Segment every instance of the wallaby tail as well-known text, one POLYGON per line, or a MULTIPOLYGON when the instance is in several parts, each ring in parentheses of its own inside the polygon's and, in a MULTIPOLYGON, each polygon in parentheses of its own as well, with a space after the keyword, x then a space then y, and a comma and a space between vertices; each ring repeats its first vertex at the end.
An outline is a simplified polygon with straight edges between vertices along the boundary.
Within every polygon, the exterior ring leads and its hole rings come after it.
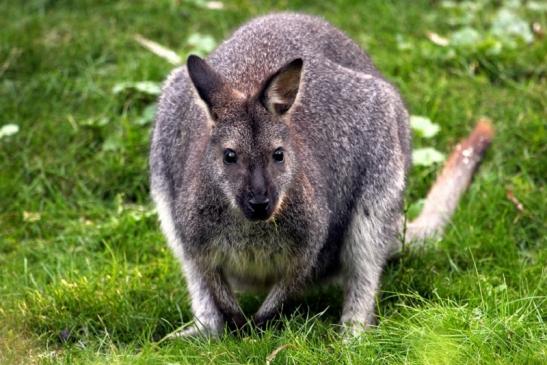
POLYGON ((479 120, 472 133, 458 144, 449 157, 442 171, 428 193, 422 210, 418 217, 408 224, 405 234, 405 242, 419 242, 428 238, 439 237, 443 232, 445 227, 455 210, 461 196, 470 183, 473 175, 480 162, 483 155, 489 146, 494 135, 494 128, 488 119, 484 118, 479 120))

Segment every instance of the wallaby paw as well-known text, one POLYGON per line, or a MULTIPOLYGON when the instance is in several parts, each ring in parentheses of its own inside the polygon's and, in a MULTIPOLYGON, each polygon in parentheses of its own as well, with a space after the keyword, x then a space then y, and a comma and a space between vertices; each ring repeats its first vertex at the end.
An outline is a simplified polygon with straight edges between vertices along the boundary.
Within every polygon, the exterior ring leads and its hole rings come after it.
POLYGON ((365 332, 367 328, 364 324, 352 322, 346 322, 341 325, 339 331, 344 340, 345 341, 349 341, 355 338, 359 337, 365 332))
POLYGON ((273 314, 269 314, 267 315, 258 315, 253 316, 252 321, 253 324, 255 328, 261 330, 265 330, 268 326, 272 324, 275 317, 275 315, 273 314))
POLYGON ((216 338, 220 337, 223 331, 223 327, 217 328, 195 324, 193 324, 188 327, 175 331, 167 335, 165 339, 190 338, 197 338, 201 337, 206 338, 216 338))
POLYGON ((354 321, 356 320, 349 321, 345 321, 341 324, 340 329, 340 333, 342 337, 343 337, 345 341, 350 341, 355 338, 359 337, 369 330, 376 326, 376 319, 371 319, 366 321, 354 321))

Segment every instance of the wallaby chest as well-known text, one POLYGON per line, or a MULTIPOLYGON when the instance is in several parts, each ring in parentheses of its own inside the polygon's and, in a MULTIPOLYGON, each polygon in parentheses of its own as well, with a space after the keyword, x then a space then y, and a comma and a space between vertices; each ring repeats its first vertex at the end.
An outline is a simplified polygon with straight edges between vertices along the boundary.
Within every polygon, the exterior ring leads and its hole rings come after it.
POLYGON ((266 289, 288 272, 294 269, 298 248, 294 233, 281 228, 274 222, 265 222, 255 223, 229 218, 222 224, 216 224, 214 229, 210 229, 207 239, 203 243, 206 247, 206 260, 212 265, 223 272, 226 277, 236 289, 266 289))

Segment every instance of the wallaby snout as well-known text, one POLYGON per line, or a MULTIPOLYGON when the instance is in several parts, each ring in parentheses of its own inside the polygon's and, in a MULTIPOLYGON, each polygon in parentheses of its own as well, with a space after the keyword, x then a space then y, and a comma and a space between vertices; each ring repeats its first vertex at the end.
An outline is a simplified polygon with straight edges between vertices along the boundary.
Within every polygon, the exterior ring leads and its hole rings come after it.
POLYGON ((275 205, 276 195, 274 190, 268 182, 268 179, 265 175, 264 169, 260 168, 256 168, 252 171, 251 176, 250 190, 246 204, 249 209, 243 209, 245 216, 251 220, 265 220, 269 219, 273 212, 273 208, 275 205))
POLYGON ((264 198, 258 199, 252 198, 249 200, 249 204, 251 209, 252 214, 251 219, 265 219, 269 218, 270 212, 270 201, 268 198, 264 198))

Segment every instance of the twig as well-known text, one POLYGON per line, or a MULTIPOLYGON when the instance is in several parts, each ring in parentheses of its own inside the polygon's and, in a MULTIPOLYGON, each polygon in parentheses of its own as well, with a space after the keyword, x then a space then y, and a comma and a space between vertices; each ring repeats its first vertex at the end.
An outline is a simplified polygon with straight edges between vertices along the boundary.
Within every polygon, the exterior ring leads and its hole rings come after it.
POLYGON ((512 190, 507 190, 506 195, 508 200, 512 202, 518 211, 522 212, 524 211, 524 207, 522 203, 516 198, 512 190))
POLYGON ((288 348, 294 346, 290 344, 285 344, 280 346, 275 349, 267 356, 266 361, 266 365, 270 365, 279 353, 284 350, 288 348))
POLYGON ((151 40, 146 38, 139 34, 135 34, 134 39, 141 45, 156 55, 164 59, 170 63, 174 65, 181 65, 182 61, 181 57, 175 52, 151 40))
POLYGON ((0 76, 2 76, 9 68, 13 62, 17 60, 17 58, 21 55, 22 51, 21 49, 16 48, 12 48, 7 58, 0 67, 0 76))

